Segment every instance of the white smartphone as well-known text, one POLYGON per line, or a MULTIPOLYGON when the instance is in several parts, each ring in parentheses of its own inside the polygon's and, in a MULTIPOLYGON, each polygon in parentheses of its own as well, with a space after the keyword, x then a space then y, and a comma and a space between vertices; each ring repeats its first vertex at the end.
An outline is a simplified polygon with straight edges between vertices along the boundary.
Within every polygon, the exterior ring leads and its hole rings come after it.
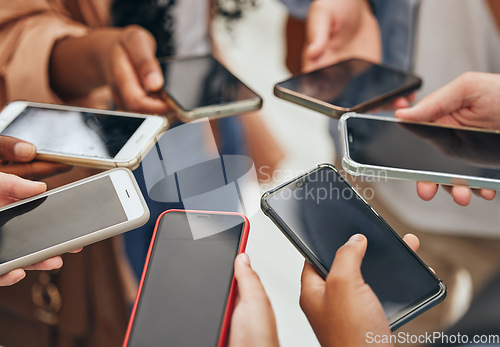
POLYGON ((452 126, 445 126, 433 123, 419 123, 403 121, 394 118, 348 113, 339 120, 339 129, 343 155, 341 164, 349 174, 386 178, 391 178, 433 182, 448 185, 465 185, 475 188, 500 189, 500 132, 482 129, 452 126))
POLYGON ((27 266, 43 260, 113 236, 138 227, 146 223, 149 218, 149 210, 130 170, 123 168, 118 168, 66 185, 4 207, 0 209, 0 276, 16 268, 27 266))
POLYGON ((167 101, 173 108, 182 121, 187 122, 206 117, 216 118, 236 115, 241 113, 258 110, 262 107, 262 98, 236 77, 211 55, 176 58, 165 58, 160 60, 165 79, 164 91, 167 96, 167 101))
POLYGON ((154 144, 160 134, 166 130, 168 123, 164 117, 65 106, 17 101, 7 105, 0 114, 0 135, 10 136, 18 138, 34 144, 37 148, 37 159, 60 162, 72 165, 100 168, 125 167, 132 169, 136 168, 146 153, 154 144))

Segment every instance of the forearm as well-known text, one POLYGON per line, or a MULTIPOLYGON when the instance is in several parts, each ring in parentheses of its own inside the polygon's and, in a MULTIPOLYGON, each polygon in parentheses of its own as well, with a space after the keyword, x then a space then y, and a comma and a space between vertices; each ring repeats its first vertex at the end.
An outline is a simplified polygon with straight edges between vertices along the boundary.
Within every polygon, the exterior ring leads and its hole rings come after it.
POLYGON ((120 32, 120 29, 107 28, 91 31, 86 36, 76 37, 67 37, 60 40, 55 43, 52 50, 49 63, 49 73, 50 85, 52 89, 57 95, 63 99, 69 99, 86 96, 90 91, 107 83, 106 75, 108 68, 105 63, 107 57, 112 54, 110 47, 112 47, 120 32))

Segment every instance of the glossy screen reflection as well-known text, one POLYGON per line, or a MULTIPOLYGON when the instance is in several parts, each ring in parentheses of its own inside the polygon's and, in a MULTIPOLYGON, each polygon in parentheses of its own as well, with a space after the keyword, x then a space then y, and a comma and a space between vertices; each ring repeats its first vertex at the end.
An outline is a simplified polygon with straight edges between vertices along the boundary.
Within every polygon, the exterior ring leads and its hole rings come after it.
POLYGON ((211 56, 202 56, 185 59, 163 62, 161 65, 165 78, 165 84, 164 88, 168 95, 175 101, 178 106, 187 111, 214 105, 222 105, 251 99, 252 100, 260 98, 254 93, 211 56))
POLYGON ((311 174, 298 185, 293 182, 270 196, 269 205, 281 219, 292 233, 315 254, 322 266, 325 273, 329 271, 336 252, 351 236, 357 233, 363 233, 368 238, 368 247, 362 266, 362 273, 365 280, 371 287, 382 303, 386 316, 390 317, 422 300, 438 293, 440 289, 438 281, 427 269, 371 210, 368 206, 357 197, 351 189, 333 169, 323 168, 311 174))
POLYGON ((18 206, 0 212, 0 263, 6 262, 94 232, 126 221, 127 217, 110 178, 106 176, 78 186, 52 194, 18 206))
POLYGON ((84 112, 41 108, 29 106, 2 131, 1 135, 15 137, 34 144, 39 151, 49 152, 70 155, 113 159, 144 121, 144 119, 131 117, 84 112))
POLYGON ((217 344, 233 275, 233 263, 238 251, 243 226, 241 217, 230 215, 190 215, 189 219, 185 213, 172 211, 166 214, 160 222, 137 309, 129 341, 129 346, 216 346, 217 344), (194 239, 193 234, 200 234, 191 229, 204 229, 207 237, 194 239))
POLYGON ((500 134, 462 129, 457 129, 416 124, 394 122, 375 119, 348 118, 347 123, 347 131, 350 158, 359 164, 432 172, 496 179, 500 179, 500 134))

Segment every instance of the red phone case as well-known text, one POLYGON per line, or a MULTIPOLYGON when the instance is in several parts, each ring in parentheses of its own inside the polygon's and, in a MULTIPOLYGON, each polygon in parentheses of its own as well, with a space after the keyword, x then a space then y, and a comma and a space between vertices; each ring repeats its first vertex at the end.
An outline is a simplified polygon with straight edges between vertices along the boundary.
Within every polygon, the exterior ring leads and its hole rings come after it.
MULTIPOLYGON (((242 217, 244 221, 244 225, 237 254, 243 253, 245 251, 249 233, 250 225, 247 217, 239 213, 233 212, 205 211, 182 210, 178 209, 171 209, 160 214, 156 222, 150 245, 148 251, 138 290, 132 311, 130 317, 129 322, 122 347, 127 347, 131 332, 139 300, 142 290, 154 243, 156 239, 159 224, 164 215, 170 212, 178 212, 195 213, 212 214, 235 215, 242 217)), ((231 318, 234 307, 236 284, 235 278, 233 274, 227 303, 219 336, 218 347, 222 347, 226 345, 228 336, 231 318)))

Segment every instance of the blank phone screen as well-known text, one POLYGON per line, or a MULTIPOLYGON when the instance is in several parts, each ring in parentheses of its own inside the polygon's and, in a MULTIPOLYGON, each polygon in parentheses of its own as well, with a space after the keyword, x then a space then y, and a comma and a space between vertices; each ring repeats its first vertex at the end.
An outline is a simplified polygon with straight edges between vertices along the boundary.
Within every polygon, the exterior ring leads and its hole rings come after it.
POLYGON ((127 217, 111 180, 108 176, 107 176, 64 190, 0 212, 0 264, 7 262, 59 244, 126 221, 127 217))
POLYGON ((137 308, 129 341, 129 346, 216 346, 218 341, 233 276, 234 260, 237 254, 244 225, 242 217, 231 215, 220 215, 177 212, 171 211, 161 218, 137 308))
POLYGON ((458 129, 435 126, 387 121, 380 119, 354 118, 347 118, 347 140, 351 159, 361 164, 403 169, 495 179, 500 179, 500 134, 464 129, 458 129))
POLYGON ((363 277, 373 290, 381 302, 387 317, 397 317, 400 312, 409 308, 440 292, 439 281, 396 235, 352 190, 340 175, 330 168, 319 168, 303 178, 289 184, 271 195, 268 201, 270 207, 284 223, 287 230, 303 243, 315 256, 323 268, 324 276, 330 269, 336 252, 354 234, 361 233, 367 237, 368 245, 361 269, 363 277))
POLYGON ((113 159, 145 120, 140 118, 85 112, 42 108, 29 106, 0 133, 2 135, 15 137, 34 144, 39 151, 50 152, 60 154, 113 159))
POLYGON ((228 104, 246 100, 261 99, 237 78, 211 56, 200 56, 186 59, 164 62, 161 65, 165 78, 164 90, 176 103, 182 109, 188 111, 203 107, 228 104))
POLYGON ((353 59, 294 77, 278 85, 282 87, 326 103, 344 108, 351 108, 365 102, 372 100, 384 94, 392 92, 404 87, 412 85, 418 86, 420 82, 415 76, 383 66, 361 60, 353 59))

